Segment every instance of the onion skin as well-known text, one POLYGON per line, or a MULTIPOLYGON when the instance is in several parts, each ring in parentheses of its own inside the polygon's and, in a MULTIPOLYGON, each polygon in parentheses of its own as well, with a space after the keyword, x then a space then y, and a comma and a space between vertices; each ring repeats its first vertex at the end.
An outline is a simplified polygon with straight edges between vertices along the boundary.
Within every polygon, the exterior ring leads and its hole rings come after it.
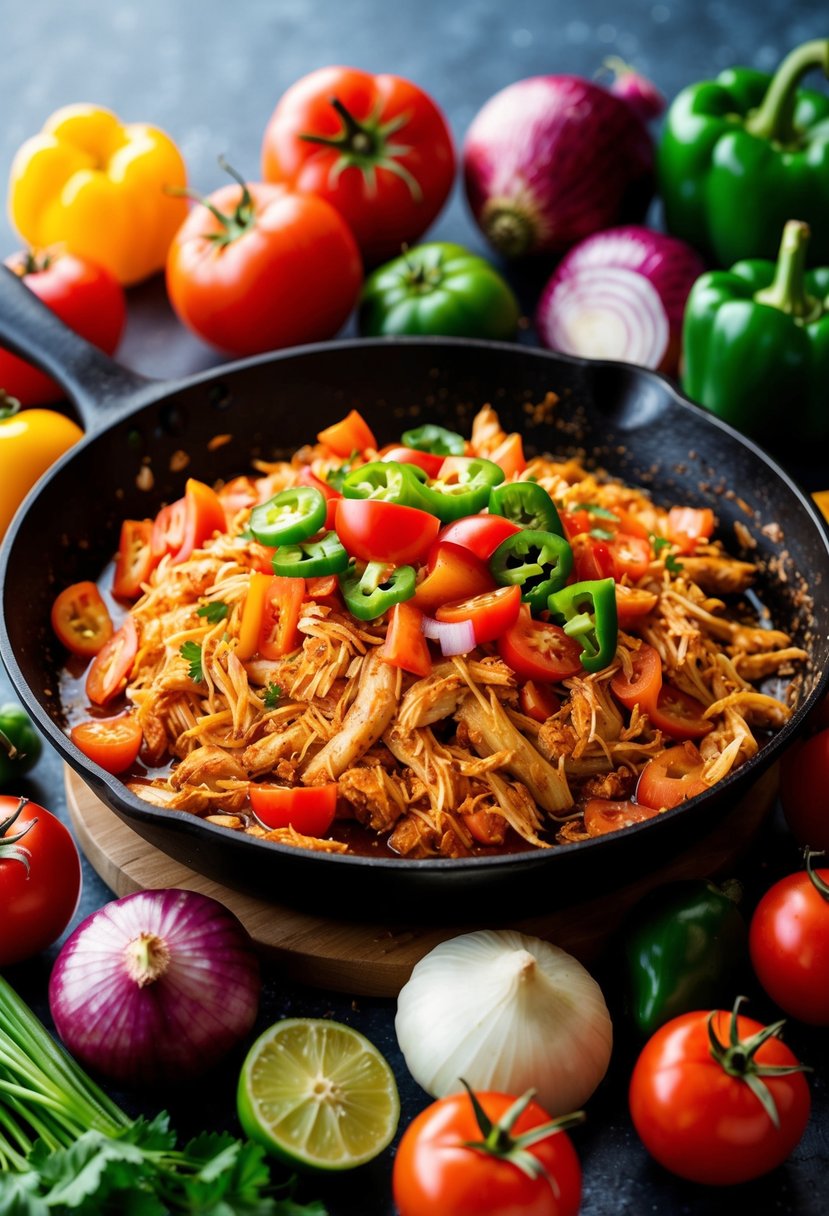
MULTIPOLYGON (((564 295, 582 284, 585 304, 603 278, 608 283, 614 270, 643 276, 656 292, 664 314, 666 340, 654 357, 643 364, 668 374, 676 374, 680 355, 683 316, 686 302, 693 283, 705 271, 705 264, 695 250, 683 241, 640 226, 630 225, 606 230, 589 237, 570 250, 560 263, 543 290, 539 301, 536 322, 541 341, 549 348, 584 357, 600 357, 606 352, 592 351, 561 343, 559 310, 563 307, 564 295)), ((623 353, 615 353, 612 357, 628 361, 623 353)))
POLYGON ((146 1086, 189 1079, 206 1071, 244 1038, 253 1027, 257 1015, 261 983, 258 961, 247 933, 234 915, 212 898, 192 891, 164 889, 138 892, 107 904, 82 922, 64 944, 53 969, 49 987, 50 1008, 58 1034, 72 1054, 91 1070, 125 1084, 146 1086))
POLYGON ((621 222, 634 222, 643 219, 654 190, 654 153, 650 135, 636 109, 607 89, 577 76, 535 76, 512 84, 493 96, 475 116, 463 146, 463 169, 467 196, 474 218, 492 245, 507 258, 543 253, 560 254, 591 233, 621 222))

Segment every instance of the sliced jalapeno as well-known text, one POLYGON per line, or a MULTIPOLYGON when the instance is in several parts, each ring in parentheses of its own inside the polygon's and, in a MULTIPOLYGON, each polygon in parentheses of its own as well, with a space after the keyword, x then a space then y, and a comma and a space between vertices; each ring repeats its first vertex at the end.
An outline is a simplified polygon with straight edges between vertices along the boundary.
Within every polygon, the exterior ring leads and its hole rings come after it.
POLYGON ((567 586, 549 596, 548 607, 553 620, 562 625, 565 633, 579 642, 582 648, 580 659, 585 671, 596 672, 607 666, 615 657, 618 634, 615 582, 611 577, 600 580, 589 580, 567 586))
POLYGON ((493 462, 483 458, 450 456, 444 461, 437 479, 418 488, 422 498, 421 506, 446 523, 482 510, 488 502, 492 487, 504 481, 504 472, 493 462))
POLYGON ((353 565, 346 573, 340 575, 339 580, 345 603, 352 615, 362 620, 370 620, 380 616, 395 604, 412 598, 415 593, 416 573, 414 567, 406 565, 398 567, 390 572, 387 563, 374 561, 368 563, 361 574, 353 565))
POLYGON ((490 558, 490 571, 499 585, 520 585, 521 597, 536 615, 547 607, 548 596, 564 587, 573 566, 573 552, 568 542, 553 532, 525 529, 504 539, 490 558))
POLYGON ((390 461, 376 461, 359 467, 348 474, 341 483, 341 493, 347 498, 380 500, 423 509, 424 504, 420 488, 427 477, 425 471, 416 466, 390 461))
POLYGON ((440 455, 463 455, 466 449, 466 442, 461 435, 435 424, 425 424, 405 432, 401 435, 401 441, 404 445, 417 450, 425 451, 440 455))
POLYGON ((506 518, 523 528, 550 533, 563 537, 564 531, 558 512, 552 499, 546 490, 537 483, 528 481, 516 481, 498 485, 491 491, 488 506, 489 512, 506 518))
POLYGON ((328 531, 321 537, 315 540, 293 545, 281 545, 273 556, 272 565, 274 574, 289 577, 316 577, 329 574, 336 574, 346 569, 349 559, 346 551, 334 531, 328 531))
POLYGON ((311 486, 299 485, 281 491, 268 501, 253 508, 249 520, 249 530, 260 543, 270 547, 302 541, 314 535, 323 526, 326 516, 326 499, 319 490, 311 486))

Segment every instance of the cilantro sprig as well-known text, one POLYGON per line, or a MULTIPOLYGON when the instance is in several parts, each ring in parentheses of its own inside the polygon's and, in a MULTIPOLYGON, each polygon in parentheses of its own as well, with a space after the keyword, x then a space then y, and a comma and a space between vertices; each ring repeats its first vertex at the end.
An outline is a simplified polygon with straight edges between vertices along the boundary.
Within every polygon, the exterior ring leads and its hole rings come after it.
POLYGON ((263 702, 266 709, 274 709, 278 705, 282 692, 281 686, 271 682, 267 686, 263 694, 263 702))
POLYGON ((202 663, 203 654, 201 645, 193 641, 188 641, 182 645, 179 652, 181 656, 188 664, 188 672, 190 679, 197 683, 202 682, 204 678, 202 663))
POLYGON ((209 624, 214 625, 227 618, 229 611, 229 606, 225 603, 221 601, 212 601, 200 606, 197 610, 197 615, 206 619, 209 624))

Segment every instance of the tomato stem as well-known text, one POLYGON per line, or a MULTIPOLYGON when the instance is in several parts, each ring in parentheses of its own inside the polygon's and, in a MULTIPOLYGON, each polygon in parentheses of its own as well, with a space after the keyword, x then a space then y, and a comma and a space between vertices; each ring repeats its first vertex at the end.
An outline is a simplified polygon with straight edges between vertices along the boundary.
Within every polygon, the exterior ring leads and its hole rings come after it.
POLYGON ((566 1129, 584 1121, 584 1112, 579 1111, 546 1122, 518 1136, 512 1134, 513 1127, 535 1096, 535 1089, 530 1089, 514 1101, 497 1122, 490 1120, 476 1095, 464 1079, 460 1079, 470 1098, 477 1123, 482 1135, 483 1140, 463 1142, 465 1147, 499 1159, 509 1161, 529 1178, 544 1178, 558 1197, 559 1190, 556 1181, 547 1171, 539 1159, 527 1151, 531 1146, 555 1133, 566 1129))
POLYGON ((32 819, 27 825, 13 835, 5 835, 13 825, 28 804, 29 798, 21 797, 17 807, 11 815, 0 823, 0 859, 19 861, 29 874, 31 853, 24 847, 19 847, 19 843, 37 822, 37 818, 32 819))
POLYGON ((807 847, 804 851, 804 859, 807 873, 810 880, 821 897, 827 902, 829 902, 829 886, 813 868, 813 863, 816 858, 826 857, 826 850, 813 850, 807 847))
POLYGON ((21 408, 19 400, 13 397, 4 389, 0 386, 0 421, 10 418, 17 414, 21 408))
POLYGON ((198 202, 207 209, 222 226, 221 232, 207 234, 207 239, 211 240, 218 248, 223 248, 241 237, 254 227, 256 218, 254 204, 248 185, 242 176, 220 155, 217 159, 221 169, 226 172, 241 186, 242 192, 241 198, 231 214, 224 213, 208 198, 185 187, 168 187, 167 192, 177 197, 185 197, 198 202))

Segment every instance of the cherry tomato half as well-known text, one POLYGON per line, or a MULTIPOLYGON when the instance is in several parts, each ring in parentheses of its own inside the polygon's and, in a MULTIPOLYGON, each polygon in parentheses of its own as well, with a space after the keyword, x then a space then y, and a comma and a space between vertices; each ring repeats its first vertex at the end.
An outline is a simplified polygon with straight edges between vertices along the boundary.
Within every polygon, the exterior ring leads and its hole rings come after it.
POLYGON ((156 562, 152 548, 152 540, 154 525, 151 519, 141 521, 133 520, 125 520, 122 524, 112 588, 113 594, 120 599, 134 599, 140 594, 142 585, 148 578, 156 562))
MULTIPOLYGON (((828 1026, 829 1020, 829 893, 821 891, 805 871, 784 877, 771 887, 757 905, 750 925, 749 946, 753 968, 764 989, 780 1008, 801 1021, 814 1025, 828 1026)), ((819 869, 814 872, 821 884, 829 884, 829 869, 819 869)))
POLYGON ((556 682, 573 676, 582 671, 580 642, 567 636, 561 627, 532 618, 529 608, 522 604, 517 619, 512 628, 498 638, 498 649, 502 658, 520 678, 551 682, 556 682))
MULTIPOLYGON (((520 526, 503 516, 482 513, 467 516, 448 524, 439 532, 436 544, 447 542, 466 548, 484 561, 488 561, 503 540, 521 530, 520 526)), ((441 464, 444 457, 440 457, 441 464)))
POLYGON ((402 565, 423 560, 436 537, 439 527, 438 518, 418 509, 380 500, 343 498, 338 500, 335 527, 341 542, 350 555, 364 561, 382 561, 402 565))
POLYGON ((337 795, 337 782, 315 786, 288 787, 252 783, 249 787, 249 797, 254 814, 267 828, 274 829, 292 827, 301 834, 314 837, 321 837, 329 830, 335 814, 337 795))
POLYGON ((558 712, 561 707, 560 700, 548 685, 531 680, 527 680, 521 687, 519 693, 519 703, 522 713, 543 724, 551 716, 558 712))
POLYGON ((133 618, 128 615, 119 630, 114 633, 95 657, 86 677, 86 693, 92 704, 103 705, 112 700, 123 691, 130 673, 137 652, 138 642, 136 627, 133 618))
POLYGON ((88 758, 111 774, 120 774, 130 768, 137 758, 143 739, 143 733, 136 717, 132 715, 123 715, 113 719, 91 719, 77 724, 71 729, 70 736, 72 741, 88 758))
POLYGON ((649 714, 656 708, 656 704, 662 685, 662 665, 660 657, 655 648, 644 642, 637 650, 631 653, 631 669, 629 673, 622 669, 615 673, 610 682, 610 689, 618 701, 626 708, 632 710, 638 705, 643 711, 649 714))
POLYGON ((466 599, 448 602, 437 608, 436 619, 442 622, 453 622, 472 621, 476 644, 480 645, 500 638, 515 626, 521 606, 521 588, 517 585, 500 587, 466 599))
POLYGON ((648 713, 654 727, 673 738, 680 740, 701 738, 713 729, 713 723, 704 717, 704 706, 698 700, 669 684, 663 684, 659 692, 656 704, 648 713))
POLYGON ((697 748, 689 740, 681 744, 668 748, 648 762, 640 775, 636 790, 636 800, 643 805, 657 809, 670 809, 690 798, 707 791, 711 787, 702 777, 704 761, 697 748))
POLYGON ((439 607, 449 601, 467 599, 494 589, 495 583, 485 562, 468 549, 452 543, 437 540, 430 549, 427 565, 427 574, 418 585, 412 602, 426 615, 434 616, 439 607))
POLYGON ((55 633, 62 644, 73 653, 81 657, 89 658, 98 654, 113 634, 113 624, 107 607, 95 583, 87 580, 66 587, 56 598, 51 610, 51 622, 55 633))
POLYGON ((584 813, 585 830, 592 836, 604 835, 655 817, 658 811, 646 806, 628 801, 593 798, 586 803, 584 813))

